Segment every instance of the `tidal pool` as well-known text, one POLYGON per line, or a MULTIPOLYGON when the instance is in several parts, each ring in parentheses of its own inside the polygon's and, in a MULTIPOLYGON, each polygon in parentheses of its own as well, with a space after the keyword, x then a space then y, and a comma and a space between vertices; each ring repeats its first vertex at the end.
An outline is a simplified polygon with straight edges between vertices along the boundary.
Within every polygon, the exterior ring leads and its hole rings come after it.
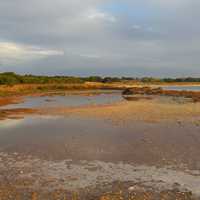
MULTIPOLYGON (((152 188, 156 190, 166 190, 178 187, 181 191, 188 190, 199 196, 200 194, 198 184, 200 180, 200 150, 199 146, 200 140, 200 125, 185 121, 184 122, 176 121, 163 121, 155 123, 133 120, 126 120, 114 121, 108 118, 82 115, 78 113, 71 113, 65 116, 43 115, 26 116, 16 119, 8 119, 0 120, 0 186, 9 182, 11 187, 20 188, 26 188, 28 192, 39 188, 42 192, 62 188, 68 191, 75 191, 81 189, 85 190, 91 188, 100 191, 104 191, 108 184, 113 185, 119 181, 133 187, 138 184, 142 184, 147 188, 152 188)), ((106 93, 90 96, 77 94, 61 96, 29 97, 22 103, 10 105, 5 107, 11 109, 16 108, 59 107, 76 107, 95 104, 107 104, 122 101, 121 92, 106 94, 106 93)), ((20 190, 19 193, 24 194, 20 190)))
POLYGON ((121 93, 121 91, 105 91, 101 90, 103 91, 97 91, 97 93, 94 92, 96 91, 90 91, 82 92, 75 94, 67 94, 59 95, 39 96, 36 97, 32 96, 28 97, 24 97, 23 102, 20 102, 16 104, 12 104, 0 107, 2 109, 11 109, 26 108, 47 107, 74 107, 79 106, 94 105, 109 104, 118 102, 123 100, 121 93))
POLYGON ((200 151, 199 147, 200 135, 200 127, 189 123, 182 124, 176 123, 148 123, 142 122, 120 123, 115 123, 111 121, 102 119, 94 119, 72 115, 67 117, 56 116, 42 116, 28 117, 21 119, 9 119, 0 121, 0 151, 5 152, 16 152, 28 155, 33 155, 43 159, 52 160, 61 160, 65 159, 82 160, 99 160, 111 162, 120 162, 155 165, 175 165, 179 166, 184 165, 193 169, 200 169, 200 161, 199 157, 200 151))
POLYGON ((140 122, 124 123, 115 123, 111 121, 102 119, 93 119, 74 115, 66 117, 56 116, 42 116, 26 117, 22 119, 8 119, 0 121, 0 174, 3 173, 0 177, 0 183, 4 181, 3 176, 13 184, 16 179, 20 181, 28 180, 32 184, 26 187, 39 188, 48 187, 52 189, 61 188, 68 190, 75 190, 79 188, 94 187, 98 184, 101 189, 105 184, 111 184, 116 181, 124 182, 128 181, 134 184, 143 182, 145 186, 166 189, 173 188, 175 183, 181 189, 187 189, 191 191, 196 195, 200 195, 198 188, 198 184, 200 180, 200 161, 199 157, 200 151, 199 147, 200 135, 199 137, 200 128, 188 123, 181 124, 160 123, 156 124, 140 122))
POLYGON ((180 90, 191 91, 200 91, 200 86, 166 86, 162 87, 163 89, 170 90, 175 90, 182 91, 180 90))

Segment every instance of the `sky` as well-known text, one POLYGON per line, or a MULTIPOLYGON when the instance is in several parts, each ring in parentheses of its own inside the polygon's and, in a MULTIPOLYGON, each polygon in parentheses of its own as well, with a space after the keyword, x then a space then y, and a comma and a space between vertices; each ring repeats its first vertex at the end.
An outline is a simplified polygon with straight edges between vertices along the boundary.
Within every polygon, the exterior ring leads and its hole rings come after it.
POLYGON ((91 75, 112 76, 144 76, 165 77, 200 76, 200 27, 199 23, 200 15, 200 0, 85 0, 0 0, 0 72, 9 71, 24 74, 63 75, 87 76, 91 75))

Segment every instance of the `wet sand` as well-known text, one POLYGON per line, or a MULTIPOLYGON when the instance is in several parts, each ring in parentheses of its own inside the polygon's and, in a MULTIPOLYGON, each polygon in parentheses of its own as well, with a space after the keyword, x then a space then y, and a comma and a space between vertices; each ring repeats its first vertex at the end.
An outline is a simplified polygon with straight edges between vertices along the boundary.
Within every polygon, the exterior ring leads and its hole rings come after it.
POLYGON ((199 147, 200 141, 200 104, 186 101, 182 99, 176 99, 163 97, 130 102, 126 101, 102 105, 89 105, 72 107, 66 107, 28 108, 32 112, 16 112, 16 110, 8 110, 4 119, 0 121, 0 199, 64 199, 100 199, 104 200, 111 199, 148 199, 164 199, 168 200, 181 199, 189 200, 199 198, 200 194, 199 186, 200 182, 200 151, 199 147))
POLYGON ((59 160, 72 159, 76 161, 83 160, 91 161, 96 160, 107 162, 122 162, 132 164, 145 165, 163 167, 167 165, 172 165, 178 169, 200 169, 199 155, 200 153, 199 147, 200 137, 199 138, 200 127, 190 123, 174 123, 170 122, 166 123, 161 122, 157 123, 135 122, 124 124, 117 124, 110 121, 105 121, 101 119, 96 120, 82 117, 73 116, 68 117, 43 117, 37 116, 24 119, 8 120, 0 124, 2 134, 0 134, 0 150, 4 152, 12 153, 16 152, 21 154, 32 155, 45 160, 59 160))
POLYGON ((170 167, 162 168, 151 167, 144 165, 133 165, 121 163, 114 163, 98 161, 90 161, 80 160, 78 163, 71 160, 65 160, 57 162, 41 160, 30 156, 28 157, 22 157, 16 153, 11 155, 5 154, 0 154, 1 161, 4 162, 1 164, 0 183, 0 188, 1 190, 0 197, 8 197, 9 195, 15 197, 8 199, 13 199, 17 196, 21 199, 34 199, 33 194, 36 199, 64 199, 71 196, 73 197, 67 199, 102 199, 103 197, 107 199, 134 199, 138 200, 143 199, 164 199, 168 200, 179 199, 186 200, 195 199, 199 194, 199 185, 200 178, 196 171, 184 172, 168 168, 170 167), (75 198, 74 195, 78 196, 75 198))

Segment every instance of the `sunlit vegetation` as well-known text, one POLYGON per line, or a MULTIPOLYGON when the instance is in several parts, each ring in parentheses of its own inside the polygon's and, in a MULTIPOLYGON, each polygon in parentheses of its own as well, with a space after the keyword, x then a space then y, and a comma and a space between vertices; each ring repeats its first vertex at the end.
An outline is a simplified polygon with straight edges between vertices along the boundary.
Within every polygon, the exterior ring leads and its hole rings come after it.
POLYGON ((26 84, 49 84, 56 83, 60 84, 75 83, 79 83, 77 84, 88 82, 110 83, 121 82, 129 82, 127 81, 146 83, 164 83, 183 82, 200 82, 200 78, 194 78, 190 77, 184 78, 163 78, 163 79, 148 77, 139 78, 127 77, 104 77, 96 76, 84 77, 64 76, 46 76, 26 75, 19 75, 13 72, 6 72, 4 73, 0 73, 0 85, 5 85, 26 84))

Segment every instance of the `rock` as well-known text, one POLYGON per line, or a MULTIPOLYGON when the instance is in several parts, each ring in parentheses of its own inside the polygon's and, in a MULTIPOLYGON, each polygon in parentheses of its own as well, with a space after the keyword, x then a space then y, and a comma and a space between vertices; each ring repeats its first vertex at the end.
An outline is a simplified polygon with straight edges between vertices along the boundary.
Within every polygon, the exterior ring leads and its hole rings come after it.
POLYGON ((198 91, 184 91, 168 90, 164 90, 160 87, 156 88, 146 87, 132 87, 134 88, 129 88, 124 90, 122 93, 122 95, 128 97, 130 95, 161 95, 175 97, 182 97, 192 99, 193 102, 200 102, 200 92, 198 91))

